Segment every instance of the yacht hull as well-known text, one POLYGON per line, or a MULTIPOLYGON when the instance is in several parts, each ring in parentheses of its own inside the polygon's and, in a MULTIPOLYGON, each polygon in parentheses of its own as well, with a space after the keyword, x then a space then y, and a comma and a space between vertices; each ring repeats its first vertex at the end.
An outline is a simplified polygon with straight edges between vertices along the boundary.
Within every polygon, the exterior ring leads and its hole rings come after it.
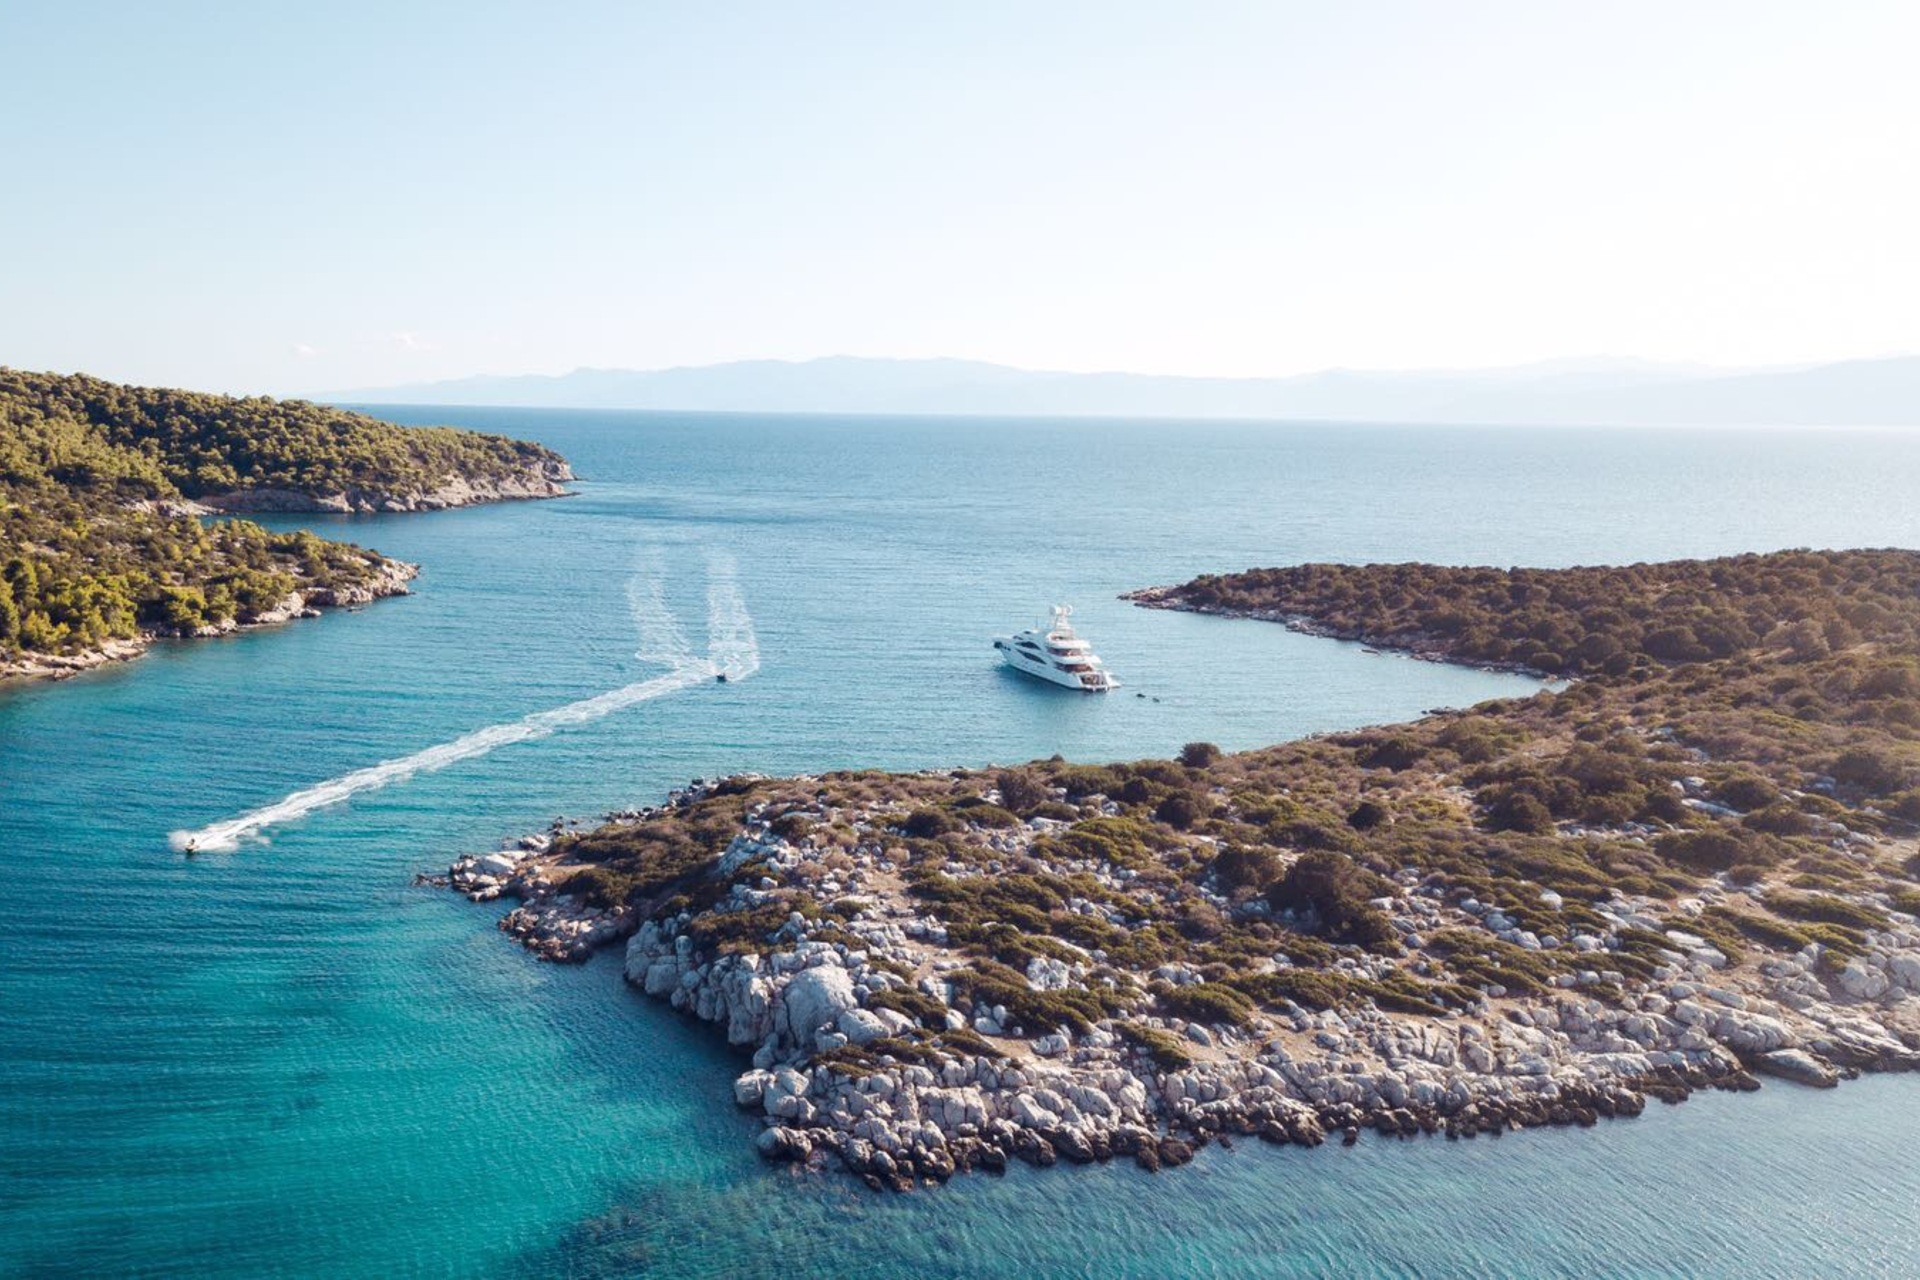
POLYGON ((1093 683, 1088 683, 1081 675, 1056 669, 1045 663, 1030 659, 1011 646, 997 640, 995 645, 1007 666, 1021 673, 1059 686, 1084 692, 1104 692, 1119 686, 1119 682, 1104 671, 1092 673, 1093 683))

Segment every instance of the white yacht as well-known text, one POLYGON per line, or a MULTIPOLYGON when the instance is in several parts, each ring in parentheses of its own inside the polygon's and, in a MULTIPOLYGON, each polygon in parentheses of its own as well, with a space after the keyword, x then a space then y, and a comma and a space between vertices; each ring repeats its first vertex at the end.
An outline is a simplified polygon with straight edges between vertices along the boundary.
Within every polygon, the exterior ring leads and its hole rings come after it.
POLYGON ((994 645, 1008 665, 1019 671, 1066 687, 1089 691, 1105 691, 1118 687, 1119 683, 1106 669, 1087 641, 1077 636, 1070 623, 1072 607, 1064 605, 1052 606, 1049 624, 993 640, 994 645))

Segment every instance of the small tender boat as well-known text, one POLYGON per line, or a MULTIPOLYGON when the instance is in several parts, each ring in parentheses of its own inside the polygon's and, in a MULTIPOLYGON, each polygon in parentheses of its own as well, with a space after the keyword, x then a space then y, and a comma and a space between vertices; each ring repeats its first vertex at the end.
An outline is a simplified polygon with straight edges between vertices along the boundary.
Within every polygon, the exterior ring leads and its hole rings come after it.
POLYGON ((1070 622, 1072 607, 1064 605, 1054 605, 1049 623, 1009 636, 996 638, 993 644, 1008 665, 1021 672, 1060 685, 1085 691, 1103 692, 1119 687, 1119 682, 1105 668, 1100 658, 1094 654, 1088 642, 1077 635, 1070 622))

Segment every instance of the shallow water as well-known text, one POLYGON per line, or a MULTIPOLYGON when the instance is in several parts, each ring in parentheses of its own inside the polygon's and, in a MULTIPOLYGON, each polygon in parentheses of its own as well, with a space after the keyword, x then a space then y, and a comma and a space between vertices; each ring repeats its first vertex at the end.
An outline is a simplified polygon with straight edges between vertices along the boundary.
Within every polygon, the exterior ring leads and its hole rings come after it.
POLYGON ((1920 437, 1893 432, 1602 432, 786 418, 406 409, 404 415, 526 434, 562 449, 587 479, 578 498, 419 516, 307 521, 427 566, 415 596, 266 633, 163 647, 135 665, 0 695, 0 847, 9 851, 10 923, 0 954, 0 1269, 10 1274, 758 1274, 774 1266, 847 1275, 1045 1273, 1904 1274, 1920 1262, 1914 1080, 1702 1100, 1593 1130, 1280 1152, 1251 1145, 1154 1178, 1124 1166, 964 1179, 939 1192, 894 1199, 761 1166, 727 1088, 737 1064, 708 1034, 624 990, 611 956, 578 970, 533 964, 489 927, 498 911, 409 884, 413 874, 552 819, 648 801, 693 774, 1147 756, 1202 738, 1239 748, 1531 689, 1521 679, 1372 655, 1263 624, 1134 609, 1117 593, 1206 571, 1316 559, 1569 564, 1813 545, 1920 545, 1920 437), (994 666, 987 637, 1027 622, 1063 599, 1127 687, 1101 698, 1041 687, 994 666), (235 854, 181 859, 167 835, 246 820, 235 854), (758 670, 721 686, 691 663, 743 660, 749 637, 758 670), (321 785, 358 778, 338 804, 284 803, 321 785), (732 582, 740 610, 715 610, 714 588, 732 582))

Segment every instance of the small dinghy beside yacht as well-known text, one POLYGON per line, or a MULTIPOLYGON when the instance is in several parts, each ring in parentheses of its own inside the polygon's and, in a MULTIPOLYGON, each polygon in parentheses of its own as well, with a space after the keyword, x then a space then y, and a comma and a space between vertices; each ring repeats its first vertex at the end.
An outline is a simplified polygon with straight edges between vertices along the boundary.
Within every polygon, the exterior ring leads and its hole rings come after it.
POLYGON ((1008 665, 1021 672, 1059 685, 1084 691, 1104 692, 1119 687, 1119 683, 1106 669, 1087 641, 1076 634, 1070 622, 1072 607, 1064 605, 1054 605, 1047 624, 993 640, 993 644, 1008 665))

